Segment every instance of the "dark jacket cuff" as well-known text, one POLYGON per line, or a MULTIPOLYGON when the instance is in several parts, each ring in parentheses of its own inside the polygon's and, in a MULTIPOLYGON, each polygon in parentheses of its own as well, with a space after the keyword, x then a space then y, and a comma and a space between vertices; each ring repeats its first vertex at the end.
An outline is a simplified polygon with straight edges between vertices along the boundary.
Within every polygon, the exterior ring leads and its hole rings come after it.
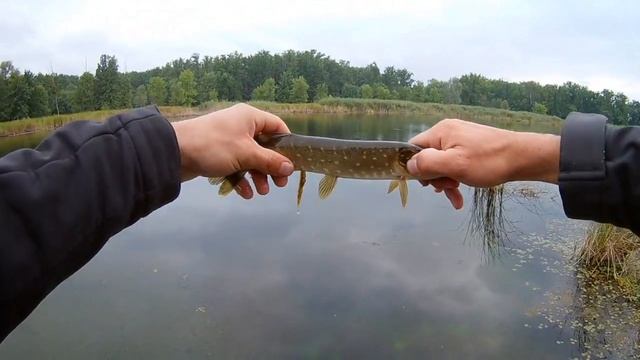
POLYGON ((141 175, 140 181, 142 190, 135 201, 138 215, 145 216, 156 209, 174 200, 179 195, 181 182, 180 169, 180 152, 174 129, 166 118, 162 115, 157 107, 152 105, 119 115, 124 128, 129 134, 135 148, 141 175))
POLYGON ((573 112, 566 118, 561 135, 559 187, 565 213, 570 218, 593 219, 595 214, 601 210, 602 197, 606 186, 605 148, 607 127, 606 125, 607 117, 596 114, 588 114, 573 112))

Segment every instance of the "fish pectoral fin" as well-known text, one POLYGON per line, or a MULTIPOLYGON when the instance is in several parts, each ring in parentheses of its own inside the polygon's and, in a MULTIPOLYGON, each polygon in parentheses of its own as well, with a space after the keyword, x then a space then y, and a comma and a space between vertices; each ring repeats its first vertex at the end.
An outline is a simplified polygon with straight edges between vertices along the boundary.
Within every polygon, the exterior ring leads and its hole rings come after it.
POLYGON ((221 183, 219 189, 218 194, 221 196, 225 196, 232 192, 233 191, 235 186, 230 179, 226 178, 224 178, 221 183))
POLYGON ((219 196, 225 196, 229 194, 234 189, 234 185, 232 183, 228 178, 224 177, 210 177, 209 176, 208 181, 210 184, 215 186, 220 185, 218 192, 219 196))
POLYGON ((407 181, 406 179, 402 179, 400 180, 399 181, 399 187, 401 202, 403 207, 406 207, 407 203, 408 195, 408 186, 407 181))
POLYGON ((392 180, 389 185, 387 193, 388 194, 392 192, 397 188, 398 188, 399 184, 399 180, 392 180))
POLYGON ((328 197, 333 191, 335 187, 337 181, 337 177, 329 175, 325 175, 321 180, 319 186, 319 195, 321 199, 324 199, 328 197))
POLYGON ((242 172, 237 172, 225 177, 210 177, 208 180, 210 184, 215 185, 220 185, 218 193, 221 196, 225 196, 232 192, 234 189, 244 177, 246 171, 240 171, 242 172))
POLYGON ((301 170, 300 173, 299 185, 297 193, 297 207, 299 208, 301 204, 302 200, 302 198, 305 182, 306 184, 306 172, 303 170, 301 170))
POLYGON ((220 185, 225 179, 225 177, 210 177, 209 176, 208 181, 211 185, 220 185))

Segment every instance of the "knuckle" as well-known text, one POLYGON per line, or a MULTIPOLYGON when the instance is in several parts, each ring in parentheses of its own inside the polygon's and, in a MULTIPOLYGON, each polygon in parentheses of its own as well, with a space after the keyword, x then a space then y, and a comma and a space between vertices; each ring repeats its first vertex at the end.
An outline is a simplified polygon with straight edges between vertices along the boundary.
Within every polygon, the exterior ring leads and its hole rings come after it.
POLYGON ((450 130, 457 127, 460 123, 460 120, 456 119, 449 118, 445 119, 444 119, 439 123, 443 129, 448 130, 450 130))
POLYGON ((239 103, 232 106, 237 111, 241 113, 247 114, 250 113, 251 110, 254 109, 253 107, 245 103, 239 103))

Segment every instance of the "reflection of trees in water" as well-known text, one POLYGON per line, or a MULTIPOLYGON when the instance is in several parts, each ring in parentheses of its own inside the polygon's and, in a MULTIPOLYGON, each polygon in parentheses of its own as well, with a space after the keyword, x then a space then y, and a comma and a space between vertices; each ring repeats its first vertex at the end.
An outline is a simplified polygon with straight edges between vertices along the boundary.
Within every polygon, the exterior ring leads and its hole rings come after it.
POLYGON ((637 300, 624 296, 624 291, 616 282, 599 276, 578 273, 569 313, 565 319, 565 324, 569 324, 573 331, 573 336, 578 346, 579 355, 585 358, 610 359, 619 359, 640 358, 640 304, 637 300))

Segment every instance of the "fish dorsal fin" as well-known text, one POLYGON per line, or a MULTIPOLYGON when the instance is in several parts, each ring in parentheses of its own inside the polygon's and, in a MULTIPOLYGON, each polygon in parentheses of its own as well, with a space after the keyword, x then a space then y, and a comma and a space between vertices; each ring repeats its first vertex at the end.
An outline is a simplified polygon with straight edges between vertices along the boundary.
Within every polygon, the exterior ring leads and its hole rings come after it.
POLYGON ((303 170, 301 170, 300 173, 299 185, 297 195, 297 207, 299 208, 301 204, 302 200, 302 198, 305 182, 306 184, 306 172, 303 170))
POLYGON ((319 195, 321 199, 324 199, 328 197, 333 191, 335 187, 337 181, 337 177, 329 175, 325 175, 321 180, 319 186, 319 195))
POLYGON ((406 179, 402 179, 400 180, 399 181, 399 187, 401 202, 403 207, 406 207, 407 203, 408 195, 408 186, 407 181, 406 179))
POLYGON ((389 185, 387 193, 388 194, 392 192, 397 188, 398 188, 399 184, 399 180, 392 180, 389 185))

